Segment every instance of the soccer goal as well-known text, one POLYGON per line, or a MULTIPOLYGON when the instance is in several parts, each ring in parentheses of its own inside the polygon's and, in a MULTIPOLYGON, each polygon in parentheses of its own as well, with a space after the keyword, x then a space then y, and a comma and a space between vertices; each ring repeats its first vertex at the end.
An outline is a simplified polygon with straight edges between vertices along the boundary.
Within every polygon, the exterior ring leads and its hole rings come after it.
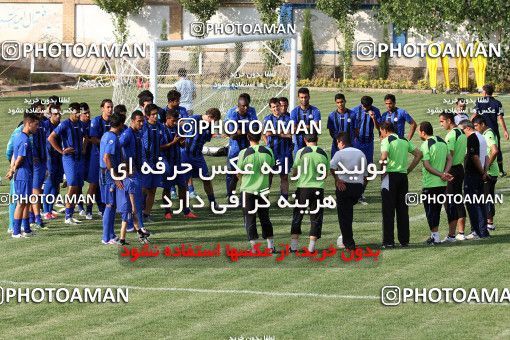
POLYGON ((195 93, 182 93, 181 105, 187 105, 194 113, 203 114, 208 108, 217 107, 224 115, 229 108, 236 105, 238 96, 242 93, 248 93, 251 97, 251 106, 255 107, 259 116, 268 113, 267 100, 272 97, 284 96, 289 98, 290 108, 295 104, 295 91, 297 71, 297 44, 295 35, 257 35, 255 36, 239 36, 227 38, 212 38, 166 41, 153 41, 150 46, 149 56, 142 60, 118 61, 116 66, 113 99, 114 103, 124 103, 130 110, 138 106, 137 95, 142 89, 149 89, 155 95, 155 103, 160 106, 166 105, 166 96, 169 90, 174 89, 185 91, 179 84, 184 77, 193 83, 195 93), (187 97, 189 102, 183 102, 187 97))

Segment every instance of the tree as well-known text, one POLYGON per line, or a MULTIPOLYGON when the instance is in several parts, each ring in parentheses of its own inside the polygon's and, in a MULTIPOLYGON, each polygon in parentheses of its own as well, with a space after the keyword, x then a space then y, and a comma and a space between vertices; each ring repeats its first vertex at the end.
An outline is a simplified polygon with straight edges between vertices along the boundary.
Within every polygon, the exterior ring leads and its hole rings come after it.
MULTIPOLYGON (((378 78, 381 79, 386 79, 388 78, 389 70, 389 51, 385 51, 381 56, 378 63, 378 78)), ((388 29, 388 25, 384 24, 386 25, 383 25, 383 43, 389 44, 388 29)))
POLYGON ((218 11, 220 5, 220 1, 216 0, 178 0, 181 5, 189 12, 196 16, 199 21, 204 24, 218 11))
MULTIPOLYGON (((255 7, 260 15, 261 20, 263 24, 269 25, 278 23, 278 17, 279 15, 278 10, 284 2, 283 0, 254 0, 255 7)), ((274 67, 280 63, 279 58, 283 51, 283 40, 274 40, 267 43, 267 48, 262 48, 262 55, 264 62, 265 70, 271 72, 274 67)))
POLYGON ((315 65, 315 57, 312 31, 311 30, 311 13, 310 9, 306 9, 304 13, 304 26, 303 31, 301 37, 302 49, 302 53, 301 66, 300 71, 301 79, 310 79, 313 77, 315 65))
POLYGON ((114 32, 115 38, 117 43, 122 44, 126 42, 129 33, 127 27, 127 19, 129 15, 138 14, 144 5, 144 0, 94 0, 100 8, 113 16, 114 32))
POLYGON ((426 1, 404 0, 381 0, 376 19, 383 24, 393 23, 395 28, 399 32, 413 28, 421 34, 434 39, 442 36, 444 32, 458 33, 461 28, 465 28, 472 39, 478 40, 485 43, 492 39, 502 46, 503 54, 502 58, 489 58, 488 69, 489 79, 498 81, 510 79, 510 50, 509 46, 510 26, 510 3, 506 0, 430 0, 426 1))
POLYGON ((343 66, 343 79, 349 79, 351 75, 352 57, 352 53, 354 41, 354 35, 355 23, 352 17, 354 13, 358 10, 361 0, 317 0, 317 8, 335 20, 339 30, 343 37, 344 41, 344 46, 342 51, 339 51, 341 56, 341 62, 343 66))

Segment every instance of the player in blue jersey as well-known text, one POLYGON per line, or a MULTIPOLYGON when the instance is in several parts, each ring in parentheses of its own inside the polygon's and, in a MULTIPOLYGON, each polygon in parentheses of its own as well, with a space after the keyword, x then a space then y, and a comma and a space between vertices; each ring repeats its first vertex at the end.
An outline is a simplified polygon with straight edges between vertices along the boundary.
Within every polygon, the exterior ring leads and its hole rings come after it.
MULTIPOLYGON (((187 178, 197 178, 202 172, 202 176, 209 177, 209 172, 203 153, 203 147, 206 142, 210 141, 212 136, 211 129, 211 124, 220 120, 222 116, 218 108, 211 108, 203 115, 193 115, 189 118, 195 122, 190 125, 191 131, 189 131, 184 127, 181 136, 186 136, 184 146, 181 150, 181 160, 182 164, 189 164, 192 166, 192 170, 186 174, 187 178)), ((202 179, 204 188, 211 206, 216 205, 214 191, 211 180, 202 179)))
MULTIPOLYGON (((64 172, 62 162, 62 155, 55 150, 48 141, 49 134, 50 135, 60 123, 61 117, 61 111, 57 106, 52 104, 49 107, 50 118, 42 123, 45 127, 46 131, 45 146, 47 157, 47 170, 48 174, 44 183, 44 191, 43 193, 46 198, 50 194, 53 199, 49 198, 43 201, 43 217, 47 220, 54 219, 57 217, 53 212, 53 207, 54 198, 56 198, 59 193, 59 186, 63 179, 64 172)), ((61 140, 57 142, 61 145, 61 140)))
MULTIPOLYGON (((87 195, 94 195, 98 206, 99 213, 101 214, 104 210, 104 203, 101 202, 101 198, 98 194, 99 170, 99 144, 103 134, 110 129, 110 125, 109 120, 113 110, 113 102, 109 99, 103 99, 100 106, 101 110, 101 115, 93 118, 90 127, 90 143, 92 146, 90 157, 88 175, 86 180, 89 184, 87 195)), ((86 215, 92 216, 92 204, 87 204, 86 211, 86 215)))
MULTIPOLYGON (((46 129, 43 123, 46 120, 44 116, 44 107, 39 100, 31 106, 30 111, 36 114, 39 118, 39 123, 38 130, 33 134, 30 137, 33 149, 33 174, 32 193, 37 197, 41 197, 43 192, 42 191, 43 184, 46 176, 47 168, 46 164, 47 160, 46 151, 46 129)), ((29 220, 31 227, 35 227, 39 229, 44 229, 46 228, 43 223, 41 217, 41 202, 38 198, 37 201, 31 205, 31 210, 29 214, 29 220)))
MULTIPOLYGON (((160 109, 158 113, 160 122, 164 124, 166 123, 167 112, 176 109, 179 115, 179 119, 184 118, 188 118, 189 114, 185 107, 180 106, 181 93, 175 90, 170 90, 167 94, 167 106, 160 109)), ((171 199, 176 199, 177 197, 175 185, 170 186, 170 195, 171 199)), ((191 195, 189 196, 195 197, 196 195, 194 191, 195 190, 191 190, 191 195)), ((189 184, 193 188, 192 178, 189 184)))
POLYGON ((396 104, 396 97, 392 94, 387 94, 384 98, 387 111, 383 113, 381 118, 381 122, 386 121, 390 122, 395 126, 395 130, 397 134, 400 138, 404 138, 405 130, 405 126, 406 122, 410 125, 410 129, 407 138, 410 142, 417 127, 416 123, 409 113, 405 110, 397 107, 396 104))
POLYGON ((144 227, 143 217, 142 213, 143 209, 142 176, 141 170, 142 164, 141 154, 143 149, 142 142, 142 130, 145 120, 144 115, 141 111, 137 110, 132 113, 129 127, 123 130, 119 138, 119 141, 122 151, 123 162, 127 164, 128 171, 127 176, 123 182, 124 189, 117 189, 117 209, 121 214, 130 213, 130 217, 133 222, 133 228, 137 230, 141 242, 146 243, 147 238, 150 234, 144 227))
POLYGON ((24 124, 21 132, 17 135, 13 144, 13 160, 6 177, 14 180, 14 193, 19 196, 14 214, 12 238, 19 238, 32 235, 28 219, 29 211, 29 197, 32 193, 33 175, 33 149, 30 140, 30 135, 34 134, 38 131, 40 117, 32 112, 26 112, 24 119, 24 124), (24 229, 23 234, 21 230, 22 225, 24 229))
MULTIPOLYGON (((113 114, 109 118, 109 122, 111 127, 109 131, 104 132, 101 139, 99 148, 100 156, 99 163, 100 167, 99 176, 99 183, 102 201, 105 205, 103 217, 103 231, 102 244, 118 244, 120 243, 115 234, 114 230, 116 195, 116 188, 120 189, 124 189, 123 181, 114 179, 120 177, 118 167, 121 163, 121 149, 119 137, 123 124, 121 115, 113 114)), ((124 215, 121 231, 121 238, 125 244, 126 222, 124 215)))
MULTIPOLYGON (((145 117, 146 121, 143 126, 142 131, 142 161, 156 172, 156 165, 160 160, 162 148, 167 144, 164 132, 164 125, 159 122, 157 117, 159 109, 157 105, 153 104, 149 104, 145 109, 145 117)), ((147 222, 151 222, 150 214, 154 203, 157 187, 160 186, 162 177, 160 173, 153 173, 142 174, 142 187, 146 197, 144 211, 144 218, 147 222)))
POLYGON ((69 200, 66 202, 65 219, 65 224, 75 224, 81 222, 73 217, 75 202, 77 201, 80 190, 84 182, 83 176, 82 161, 83 156, 82 152, 84 136, 83 127, 79 120, 80 114, 80 107, 79 103, 71 103, 69 106, 70 115, 68 119, 60 123, 49 136, 48 140, 53 148, 62 155, 62 163, 68 186, 68 191, 67 196, 69 200))
POLYGON ((331 157, 338 151, 338 148, 336 140, 337 135, 341 132, 344 132, 348 134, 352 140, 354 139, 356 126, 355 115, 350 109, 346 108, 346 99, 343 93, 337 93, 334 98, 337 108, 329 114, 327 123, 327 127, 332 138, 331 157))
MULTIPOLYGON (((363 96, 361 99, 361 104, 351 109, 355 117, 356 128, 355 131, 356 134, 353 140, 353 146, 363 152, 368 164, 373 163, 374 145, 374 129, 378 130, 380 121, 382 119, 380 111, 377 107, 373 106, 373 99, 368 96, 363 96)), ((363 205, 367 204, 366 199, 363 193, 364 193, 367 183, 366 176, 365 178, 363 188, 363 192, 359 201, 363 205)))
MULTIPOLYGON (((237 131, 233 134, 229 135, 229 145, 227 159, 227 166, 229 171, 233 170, 233 166, 231 164, 231 159, 238 157, 240 151, 245 149, 249 146, 249 142, 247 138, 247 134, 249 131, 248 125, 250 121, 257 120, 256 110, 248 105, 250 105, 250 96, 244 93, 239 96, 237 105, 228 110, 224 120, 226 125, 230 122, 237 125, 237 131)), ((236 189, 238 179, 236 175, 228 174, 226 176, 226 182, 227 196, 232 195, 232 191, 236 189)))
MULTIPOLYGON (((288 175, 293 165, 292 146, 292 140, 290 116, 285 107, 282 109, 280 105, 282 98, 271 98, 268 105, 271 113, 264 118, 264 130, 266 133, 263 137, 266 144, 273 152, 276 164, 274 167, 280 169, 280 195, 287 199, 289 187, 288 175), (274 134, 271 130, 275 132, 274 134)), ((283 97, 283 101, 287 100, 283 97)), ((272 175, 270 179, 272 182, 272 175)))
MULTIPOLYGON (((185 218, 198 218, 189 208, 186 204, 186 176, 183 174, 175 174, 175 170, 182 171, 181 158, 181 148, 184 144, 184 138, 178 135, 178 121, 180 118, 180 112, 176 109, 171 109, 166 111, 165 134, 165 139, 168 143, 168 147, 162 153, 165 164, 166 171, 162 179, 163 197, 169 198, 170 189, 176 186, 178 187, 179 197, 183 205, 183 213, 185 218), (175 175, 175 179, 167 179, 173 177, 175 175)), ((165 213, 165 219, 172 219, 170 208, 166 208, 165 213)))
MULTIPOLYGON (((314 106, 310 105, 310 93, 308 88, 300 88, 298 91, 298 99, 300 104, 291 111, 290 115, 295 129, 298 128, 298 124, 304 124, 308 129, 310 126, 310 122, 315 121, 318 125, 321 120, 321 114, 318 108, 314 106)), ((293 142, 294 148, 293 153, 294 157, 298 150, 305 146, 303 138, 305 131, 299 131, 299 133, 293 134, 293 142)), ((310 129, 309 133, 314 132, 310 129)))
MULTIPOLYGON (((81 102, 80 105, 80 121, 82 125, 84 133, 84 142, 82 151, 83 157, 82 156, 83 176, 84 179, 88 178, 88 174, 90 163, 90 158, 92 146, 90 142, 90 128, 91 124, 90 111, 89 105, 85 102, 81 102)), ((88 220, 92 219, 92 213, 87 214, 81 201, 78 205, 79 216, 85 216, 88 220)))

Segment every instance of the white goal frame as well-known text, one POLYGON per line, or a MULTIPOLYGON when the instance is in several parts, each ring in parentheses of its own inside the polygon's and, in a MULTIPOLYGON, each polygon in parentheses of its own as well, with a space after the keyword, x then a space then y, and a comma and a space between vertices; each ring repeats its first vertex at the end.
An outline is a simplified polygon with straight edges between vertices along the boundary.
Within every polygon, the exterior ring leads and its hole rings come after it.
POLYGON ((255 35, 213 38, 174 40, 166 41, 158 40, 150 42, 150 71, 149 78, 150 90, 154 96, 154 102, 157 103, 157 90, 158 84, 157 80, 158 76, 158 49, 168 47, 184 47, 209 45, 246 42, 267 41, 285 39, 290 39, 290 55, 289 96, 289 109, 295 108, 296 102, 297 65, 297 34, 275 34, 273 35, 255 35))

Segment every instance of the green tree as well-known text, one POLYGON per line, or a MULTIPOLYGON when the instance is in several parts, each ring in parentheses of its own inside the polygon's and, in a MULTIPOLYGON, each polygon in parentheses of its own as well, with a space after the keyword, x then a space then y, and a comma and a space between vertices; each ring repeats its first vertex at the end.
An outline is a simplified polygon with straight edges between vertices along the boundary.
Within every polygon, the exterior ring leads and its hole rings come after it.
POLYGON ((355 23, 352 17, 354 13, 358 10, 361 0, 317 0, 317 8, 335 20, 338 28, 343 37, 343 50, 339 51, 341 58, 341 63, 343 67, 343 80, 351 78, 352 55, 354 40, 354 35, 355 23))
POLYGON ((429 0, 425 1, 403 0, 381 0, 379 9, 376 16, 381 24, 393 23, 395 28, 399 32, 413 28, 421 34, 433 38, 440 38, 444 32, 458 33, 460 29, 465 27, 470 36, 470 40, 478 40, 485 43, 492 39, 502 46, 503 54, 501 58, 490 58, 488 62, 488 79, 495 81, 510 80, 510 43, 509 39, 510 33, 510 2, 506 0, 429 0))
POLYGON ((302 51, 301 66, 300 71, 301 79, 310 79, 313 77, 315 65, 315 58, 313 38, 311 27, 311 12, 309 8, 304 11, 304 26, 303 31, 301 37, 302 51))
MULTIPOLYGON (((381 56, 378 63, 378 78, 381 79, 386 79, 388 78, 389 70, 389 51, 385 51, 381 56)), ((388 25, 384 24, 386 25, 383 25, 383 43, 388 44, 389 42, 388 25)))
POLYGON ((181 5, 189 12, 196 16, 200 22, 205 24, 218 10, 220 5, 220 1, 216 0, 178 0, 181 5))
MULTIPOLYGON (((260 16, 262 23, 269 25, 278 23, 278 10, 284 2, 283 0, 254 0, 255 6, 260 16)), ((267 48, 264 48, 261 50, 265 68, 266 71, 272 71, 274 67, 280 63, 279 58, 283 51, 283 40, 274 40, 267 43, 267 48)))
POLYGON ((127 19, 129 15, 138 14, 144 5, 144 0, 94 0, 95 2, 100 8, 113 16, 114 32, 115 38, 117 43, 122 44, 126 42, 129 33, 127 26, 127 19))

